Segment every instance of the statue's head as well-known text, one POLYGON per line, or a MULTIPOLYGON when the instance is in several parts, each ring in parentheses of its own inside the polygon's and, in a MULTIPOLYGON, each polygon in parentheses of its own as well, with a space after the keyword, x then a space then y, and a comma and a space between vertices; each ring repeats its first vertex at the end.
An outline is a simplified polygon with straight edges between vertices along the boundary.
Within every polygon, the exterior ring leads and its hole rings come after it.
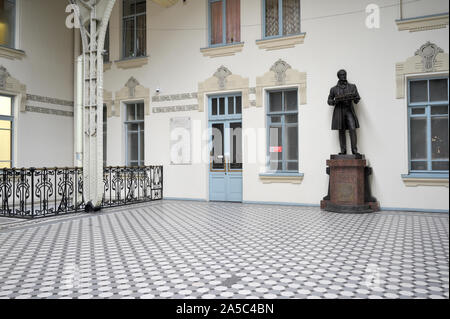
POLYGON ((347 79, 347 74, 346 70, 342 69, 338 71, 337 76, 340 81, 346 81, 347 79))

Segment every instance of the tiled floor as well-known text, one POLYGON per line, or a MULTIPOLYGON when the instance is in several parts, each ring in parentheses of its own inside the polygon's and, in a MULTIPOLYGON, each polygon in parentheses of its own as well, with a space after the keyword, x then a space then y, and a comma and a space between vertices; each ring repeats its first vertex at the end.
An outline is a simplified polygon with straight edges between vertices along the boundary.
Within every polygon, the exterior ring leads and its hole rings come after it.
POLYGON ((449 298, 449 214, 385 212, 361 215, 335 214, 321 211, 317 208, 216 203, 161 201, 148 204, 111 210, 95 215, 79 215, 35 222, 15 223, 12 227, 0 229, 0 298, 449 298))

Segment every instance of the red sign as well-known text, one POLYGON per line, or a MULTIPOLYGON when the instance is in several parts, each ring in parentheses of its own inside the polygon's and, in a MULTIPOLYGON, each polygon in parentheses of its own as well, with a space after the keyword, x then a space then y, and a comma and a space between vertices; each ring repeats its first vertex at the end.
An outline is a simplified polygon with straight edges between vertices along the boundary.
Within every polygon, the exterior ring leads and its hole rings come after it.
POLYGON ((271 148, 270 146, 270 152, 273 153, 280 153, 282 152, 282 148, 281 146, 277 146, 277 147, 272 146, 271 148))

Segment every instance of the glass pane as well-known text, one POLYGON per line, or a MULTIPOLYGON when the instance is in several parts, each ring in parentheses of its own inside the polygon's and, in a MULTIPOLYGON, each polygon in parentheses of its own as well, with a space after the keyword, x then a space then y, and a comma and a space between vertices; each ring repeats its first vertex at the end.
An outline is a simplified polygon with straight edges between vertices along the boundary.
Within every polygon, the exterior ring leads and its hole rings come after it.
POLYGON ((427 150, 426 135, 427 137, 426 128, 426 118, 410 118, 410 131, 411 155, 411 159, 427 159, 427 150))
POLYGON ((225 113, 225 98, 219 98, 219 115, 224 115, 225 113))
POLYGON ((270 119, 271 119, 271 123, 281 123, 281 116, 271 116, 270 119))
POLYGON ((7 130, 11 129, 11 121, 8 121, 0 120, 0 129, 9 129, 7 130))
POLYGON ((145 151, 145 144, 144 135, 144 131, 141 131, 140 134, 140 144, 139 155, 140 165, 143 165, 144 161, 145 151))
POLYGON ((285 143, 286 149, 286 159, 289 160, 298 160, 298 127, 296 126, 292 126, 290 127, 286 127, 286 139, 285 143))
POLYGON ((210 3, 211 17, 211 44, 219 44, 223 43, 223 34, 222 30, 223 24, 223 20, 222 1, 220 1, 216 2, 210 3))
POLYGON ((287 170, 292 171, 298 171, 298 162, 288 162, 287 165, 287 170))
POLYGON ((266 0, 265 15, 265 35, 266 37, 279 35, 279 29, 278 16, 279 18, 278 9, 279 11, 278 4, 278 0, 266 0))
POLYGON ((139 103, 138 105, 137 103, 137 113, 136 120, 144 120, 144 110, 145 108, 143 103, 139 103))
POLYGON ((437 170, 442 171, 448 171, 449 169, 449 161, 442 161, 437 162, 433 162, 432 165, 432 170, 437 171, 437 170))
POLYGON ((425 114, 425 108, 413 108, 412 110, 411 108, 411 113, 412 115, 416 115, 425 114))
POLYGON ((425 81, 411 81, 410 84, 410 101, 411 103, 420 102, 427 102, 428 100, 427 87, 427 81, 423 80, 425 81))
POLYGON ((127 120, 130 121, 136 120, 136 115, 135 113, 136 109, 135 104, 127 104, 127 120))
POLYGON ((288 115, 285 117, 286 121, 287 124, 296 123, 298 122, 298 116, 297 114, 295 115, 288 115))
POLYGON ((228 97, 228 114, 232 115, 233 113, 234 115, 234 97, 228 97))
POLYGON ((11 131, 9 130, 0 130, 0 161, 10 161, 11 159, 11 131))
POLYGON ((145 15, 141 15, 136 18, 136 24, 137 22, 136 30, 137 28, 136 35, 136 56, 145 56, 146 54, 146 17, 145 15))
POLYGON ((272 161, 270 161, 270 164, 269 169, 273 171, 281 171, 283 170, 282 166, 282 162, 272 161))
POLYGON ((430 101, 448 101, 448 79, 437 79, 435 80, 430 80, 430 101))
POLYGON ((137 0, 136 3, 136 14, 145 13, 146 11, 146 0, 137 0))
POLYGON ((427 162, 425 161, 420 161, 416 162, 411 162, 411 170, 415 171, 416 170, 427 170, 427 162))
POLYGON ((282 151, 283 153, 282 144, 282 128, 280 127, 275 127, 271 126, 269 130, 269 147, 270 161, 281 161, 282 159, 282 151))
POLYGON ((128 135, 128 139, 127 144, 128 148, 127 151, 127 155, 128 161, 137 161, 138 159, 138 134, 136 133, 130 133, 129 131, 128 135))
POLYGON ((287 35, 298 34, 300 33, 300 0, 283 0, 283 35, 287 35))
POLYGON ((11 116, 12 106, 12 98, 5 96, 0 96, 0 115, 9 116, 11 116))
POLYGON ((134 123, 132 124, 128 124, 128 131, 131 132, 137 132, 139 127, 139 124, 134 123))
POLYGON ((226 36, 227 43, 231 43, 240 42, 240 0, 226 0, 226 30, 227 35, 226 36))
POLYGON ((233 169, 242 169, 242 123, 230 123, 230 152, 231 150, 230 159, 230 168, 233 169))
POLYGON ((212 107, 211 105, 212 111, 212 115, 217 115, 217 98, 213 98, 212 101, 212 107))
POLYGON ((297 111, 297 91, 286 91, 285 94, 285 110, 290 111, 297 111))
POLYGON ((439 106, 432 106, 431 109, 431 113, 432 115, 443 114, 448 114, 448 105, 443 105, 439 106))
POLYGON ((137 0, 123 0, 123 16, 126 17, 124 16, 134 15, 135 13, 135 1, 137 0))
POLYGON ((236 100, 235 98, 236 104, 236 114, 241 114, 242 112, 242 101, 241 96, 236 96, 236 100))
POLYGON ((15 16, 15 7, 14 2, 10 1, 6 1, 2 0, 0 3, 0 45, 1 45, 13 48, 15 46, 14 39, 14 34, 15 28, 14 24, 15 16))
POLYGON ((449 149, 448 130, 449 126, 448 120, 448 116, 443 117, 435 117, 431 118, 431 131, 432 153, 432 159, 449 159, 449 149))
POLYGON ((134 57, 135 55, 135 50, 134 52, 135 44, 135 39, 134 37, 135 33, 134 20, 135 19, 132 18, 124 20, 123 26, 124 30, 123 29, 124 37, 124 57, 134 57))
POLYGON ((212 124, 212 149, 211 153, 213 165, 212 164, 213 169, 225 169, 224 154, 224 125, 225 124, 222 123, 218 124, 212 124))
POLYGON ((281 112, 282 110, 282 92, 272 92, 274 93, 269 93, 269 101, 270 109, 269 107, 270 112, 281 112))

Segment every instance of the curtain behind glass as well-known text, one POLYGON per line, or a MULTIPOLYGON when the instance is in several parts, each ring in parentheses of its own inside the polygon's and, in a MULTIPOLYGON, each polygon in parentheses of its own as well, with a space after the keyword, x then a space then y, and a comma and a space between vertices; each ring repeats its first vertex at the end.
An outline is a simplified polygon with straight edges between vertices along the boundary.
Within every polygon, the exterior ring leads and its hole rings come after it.
POLYGON ((300 0, 283 0, 283 35, 287 35, 298 34, 300 33, 300 0))
POLYGON ((227 43, 240 42, 240 0, 226 0, 227 9, 226 7, 227 37, 227 43))
POLYGON ((223 24, 222 15, 222 3, 223 2, 219 1, 210 4, 211 16, 211 44, 221 44, 223 41, 223 33, 222 28, 223 24))
POLYGON ((279 8, 278 7, 278 0, 266 0, 265 15, 265 35, 266 37, 279 35, 278 13, 279 8))

